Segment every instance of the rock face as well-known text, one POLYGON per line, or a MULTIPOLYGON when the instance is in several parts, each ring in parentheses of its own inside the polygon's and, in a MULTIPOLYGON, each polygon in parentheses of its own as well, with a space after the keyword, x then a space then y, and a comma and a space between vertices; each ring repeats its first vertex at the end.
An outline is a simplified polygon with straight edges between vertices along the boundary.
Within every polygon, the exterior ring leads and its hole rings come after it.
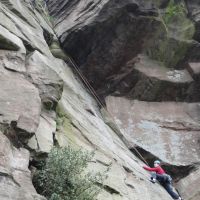
POLYGON ((58 143, 62 146, 69 144, 80 146, 85 149, 92 150, 96 149, 94 164, 90 166, 90 169, 104 172, 109 165, 108 179, 105 182, 105 188, 99 196, 98 200, 109 199, 141 199, 139 198, 148 199, 159 199, 161 194, 163 199, 171 199, 166 193, 162 194, 162 189, 159 187, 153 187, 146 179, 146 174, 144 170, 141 174, 141 163, 128 149, 116 134, 103 120, 100 112, 98 111, 96 103, 85 91, 81 85, 76 79, 69 68, 57 69, 63 72, 59 75, 64 79, 64 90, 60 101, 57 110, 58 115, 56 137, 58 143), (145 194, 140 192, 145 188, 145 194), (154 192, 150 192, 152 189, 154 192))
POLYGON ((200 140, 199 133, 200 129, 199 122, 200 103, 189 103, 161 102, 163 103, 155 102, 148 102, 132 101, 124 98, 116 97, 108 97, 106 100, 108 110, 115 116, 116 120, 121 127, 127 140, 129 143, 129 148, 137 145, 150 152, 164 161, 173 165, 187 165, 196 163, 200 161, 199 152, 200 154, 199 141, 200 140))
POLYGON ((200 35, 199 37, 200 29, 200 17, 199 10, 200 2, 197 0, 185 0, 190 16, 194 21, 196 26, 196 31, 195 36, 194 36, 197 41, 200 41, 200 35))
POLYGON ((199 188, 192 187, 189 196, 184 190, 189 188, 189 183, 194 186, 199 180, 199 170, 190 172, 195 166, 198 170, 199 154, 199 112, 198 80, 194 65, 198 60, 191 60, 189 67, 180 66, 181 60, 185 61, 190 57, 185 56, 188 49, 192 47, 193 53, 198 51, 198 43, 193 41, 194 25, 184 14, 183 21, 177 20, 179 26, 175 27, 173 23, 164 24, 162 12, 168 7, 169 0, 126 0, 122 1, 112 0, 95 0, 81 1, 47 0, 51 17, 47 12, 45 4, 39 6, 28 0, 7 0, 0 2, 0 135, 0 182, 1 186, 0 199, 5 200, 41 200, 45 198, 37 194, 31 182, 31 176, 28 167, 30 160, 35 161, 36 155, 47 155, 54 145, 64 146, 69 145, 78 146, 87 150, 96 150, 94 161, 89 166, 90 170, 104 172, 109 166, 108 177, 97 200, 130 200, 134 199, 155 200, 170 200, 171 198, 163 188, 148 181, 150 175, 142 169, 143 162, 130 151, 135 146, 162 160, 175 167, 187 168, 187 174, 179 178, 177 186, 186 200, 193 198, 198 198, 199 188), (77 76, 64 61, 69 61, 68 57, 60 47, 60 44, 67 53, 73 57, 89 80, 102 96, 109 94, 124 96, 131 99, 111 97, 106 98, 107 108, 112 112, 120 126, 121 131, 107 113, 101 112, 98 104, 89 93, 77 76), (53 30, 50 20, 53 16, 55 26, 53 30), (154 41, 159 48, 153 48, 154 41), (165 61, 169 55, 170 62, 165 61), (164 51, 168 56, 163 56, 164 51))
POLYGON ((177 187, 180 192, 181 193, 183 198, 186 199, 190 199, 192 200, 199 199, 200 197, 199 191, 196 190, 196 186, 199 185, 200 179, 199 180, 200 175, 199 177, 200 170, 199 169, 195 169, 197 170, 192 173, 187 177, 178 182, 177 187))
MULTIPOLYGON (((108 117, 105 118, 106 123, 116 131, 130 149, 136 146, 141 149, 152 158, 158 157, 173 167, 183 171, 183 175, 178 174, 178 179, 187 175, 199 160, 199 99, 199 74, 198 69, 199 57, 199 2, 195 0, 189 1, 143 1, 130 0, 124 1, 105 0, 84 2, 78 1, 48 0, 49 11, 55 20, 55 31, 60 40, 63 49, 74 58, 81 70, 101 97, 112 96, 106 98, 107 107, 123 132, 118 131, 116 124, 108 117), (175 10, 175 15, 170 11, 175 10)), ((75 127, 69 126, 71 119, 67 119, 60 116, 60 123, 65 125, 59 128, 58 140, 64 144, 61 132, 65 129, 76 132, 75 127)), ((199 190, 195 188, 190 197, 186 196, 186 200, 198 194, 199 190)), ((61 100, 62 110, 68 106, 61 100)), ((189 183, 194 184, 195 180, 188 177, 189 183)), ((180 188, 184 188, 180 181, 180 188)))
POLYGON ((56 72, 51 68, 56 68, 55 64, 55 62, 49 65, 53 67, 49 67, 45 62, 45 58, 46 59, 42 54, 37 51, 34 51, 28 58, 26 62, 27 72, 28 74, 31 78, 31 82, 38 87, 40 94, 41 99, 42 101, 45 105, 47 109, 55 108, 56 104, 57 103, 61 96, 63 83, 61 79, 56 72))
POLYGON ((7 138, 0 131, 0 184, 1 186, 0 199, 5 200, 12 200, 10 199, 20 200, 24 199, 25 200, 44 200, 46 199, 42 197, 37 194, 32 184, 31 179, 31 174, 29 170, 28 171, 29 159, 29 154, 28 150, 21 148, 19 149, 13 148, 11 144, 7 138))
MULTIPOLYGON (((68 66, 61 60, 54 57, 48 47, 49 37, 54 33, 39 13, 37 9, 31 10, 30 4, 26 4, 22 1, 17 2, 11 1, 7 1, 0 5, 1 15, 5 15, 0 18, 1 32, 1 63, 0 67, 1 73, 0 79, 1 85, 0 110, 1 128, 4 134, 6 134, 12 143, 2 134, 0 135, 2 144, 0 163, 1 163, 1 188, 0 199, 5 200, 32 199, 36 200, 45 199, 37 194, 31 182, 30 170, 28 170, 29 158, 29 152, 19 147, 24 146, 34 155, 34 153, 48 153, 54 144, 54 136, 60 146, 71 144, 81 146, 85 149, 92 150, 96 149, 97 151, 94 163, 91 169, 103 170, 109 166, 111 167, 105 187, 98 199, 139 199, 141 196, 145 199, 158 199, 162 194, 163 200, 170 199, 167 193, 160 187, 153 187, 146 178, 147 174, 141 167, 142 163, 134 156, 110 127, 105 124, 94 99, 90 96, 68 66), (146 188, 146 193, 143 194, 140 191, 146 188), (15 145, 18 149, 12 146, 15 145)), ((53 41, 55 44, 55 34, 53 41)))
POLYGON ((104 81, 105 83, 107 77, 120 70, 126 62, 137 55, 144 47, 146 43, 158 27, 162 27, 161 22, 153 16, 158 15, 155 9, 153 2, 131 0, 127 0, 119 2, 106 0, 98 1, 91 1, 86 4, 80 1, 76 1, 72 3, 69 1, 47 1, 52 15, 56 18, 55 28, 56 32, 60 38, 60 40, 65 51, 71 55, 81 67, 89 80, 96 89, 105 88, 104 81), (65 9, 65 13, 61 11, 65 9))
MULTIPOLYGON (((48 3, 51 15, 55 17, 55 30, 65 51, 73 57, 84 74, 100 96, 105 96, 109 94, 115 94, 123 96, 132 89, 134 88, 135 81, 133 81, 127 63, 132 61, 132 64, 137 63, 137 57, 139 53, 144 53, 155 60, 159 60, 171 68, 176 68, 179 62, 183 60, 195 60, 198 53, 199 46, 198 42, 193 41, 194 27, 192 21, 188 19, 183 10, 182 16, 175 15, 169 16, 168 9, 168 5, 169 1, 147 1, 127 0, 119 2, 110 0, 94 1, 90 1, 86 4, 79 1, 69 2, 71 1, 53 1, 49 0, 48 3), (186 56, 187 50, 191 53, 186 56)), ((178 84, 176 84, 177 89, 182 87, 178 84)), ((172 9, 178 9, 175 4, 172 9)), ((179 68, 184 68, 183 62, 179 68)))
POLYGON ((26 132, 33 133, 36 131, 39 121, 39 116, 41 108, 41 102, 38 91, 32 84, 27 81, 24 75, 16 72, 25 72, 25 59, 26 51, 24 46, 21 40, 16 36, 3 27, 2 28, 1 33, 4 34, 4 39, 1 44, 4 45, 5 50, 1 50, 0 53, 1 57, 0 62, 1 64, 0 69, 1 95, 0 99, 1 105, 1 123, 5 123, 10 124, 10 122, 15 121, 17 124, 17 128, 25 131, 26 132), (5 48, 9 45, 7 49, 5 48))
POLYGON ((167 68, 160 62, 152 60, 147 57, 143 55, 138 56, 139 61, 136 63, 131 62, 133 61, 128 62, 127 66, 127 70, 123 73, 119 75, 113 75, 110 79, 114 84, 110 90, 114 91, 114 95, 119 96, 123 95, 133 99, 136 99, 146 101, 180 101, 184 100, 186 101, 190 101, 194 99, 194 94, 193 90, 195 91, 196 86, 192 77, 188 71, 184 69, 185 70, 178 70, 167 68))

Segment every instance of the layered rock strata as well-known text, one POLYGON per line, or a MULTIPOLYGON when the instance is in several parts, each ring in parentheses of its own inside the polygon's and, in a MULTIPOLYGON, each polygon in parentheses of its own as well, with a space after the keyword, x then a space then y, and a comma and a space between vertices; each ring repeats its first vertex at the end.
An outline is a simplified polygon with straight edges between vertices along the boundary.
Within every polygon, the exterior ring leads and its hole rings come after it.
POLYGON ((147 179, 148 175, 142 168, 142 162, 132 154, 113 130, 105 123, 96 103, 84 87, 80 81, 64 61, 57 58, 58 57, 66 58, 57 44, 56 49, 56 58, 52 55, 51 51, 58 42, 53 30, 49 24, 49 20, 43 16, 43 10, 33 6, 30 1, 16 1, 9 0, 0 2, 0 32, 1 36, 0 55, 0 68, 1 74, 0 79, 1 85, 0 90, 1 94, 0 101, 0 124, 1 132, 0 164, 1 186, 0 198, 3 200, 11 199, 15 200, 28 199, 41 200, 45 198, 37 194, 31 182, 31 176, 28 167, 30 160, 35 159, 34 155, 47 154, 56 141, 61 147, 69 144, 82 147, 83 149, 92 150, 96 149, 95 159, 89 168, 92 170, 103 171, 109 166, 108 178, 105 183, 104 189, 97 199, 160 199, 160 195, 165 200, 170 200, 169 195, 160 187, 155 187, 149 183, 147 179), (145 193, 141 192, 145 189, 145 193))

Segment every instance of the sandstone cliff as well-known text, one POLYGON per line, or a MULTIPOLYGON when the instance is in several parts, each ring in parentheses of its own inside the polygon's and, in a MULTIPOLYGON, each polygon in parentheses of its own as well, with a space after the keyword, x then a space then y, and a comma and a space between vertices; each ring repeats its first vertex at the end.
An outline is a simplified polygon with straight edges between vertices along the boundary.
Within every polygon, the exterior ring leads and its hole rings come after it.
POLYGON ((200 198, 198 185, 200 181, 199 168, 200 156, 199 79, 200 60, 199 49, 199 10, 200 6, 197 0, 181 2, 184 6, 181 10, 181 17, 167 15, 170 1, 166 0, 125 0, 121 1, 113 0, 48 0, 46 4, 40 1, 18 0, 0 0, 0 7, 0 137, 0 200, 41 200, 45 198, 37 194, 32 184, 30 168, 39 159, 45 157, 57 142, 61 147, 70 144, 88 150, 96 150, 95 159, 90 168, 99 171, 103 171, 110 166, 104 189, 98 197, 99 200, 129 200, 133 199, 154 200, 170 200, 171 198, 161 186, 152 184, 148 180, 148 173, 142 169, 143 163, 135 151, 136 147, 150 164, 156 157, 166 163, 165 167, 174 177, 177 187, 185 200, 196 200, 200 198), (118 125, 114 123, 112 118, 105 113, 85 86, 73 68, 68 55, 74 59, 87 79, 94 88, 116 121, 118 125))

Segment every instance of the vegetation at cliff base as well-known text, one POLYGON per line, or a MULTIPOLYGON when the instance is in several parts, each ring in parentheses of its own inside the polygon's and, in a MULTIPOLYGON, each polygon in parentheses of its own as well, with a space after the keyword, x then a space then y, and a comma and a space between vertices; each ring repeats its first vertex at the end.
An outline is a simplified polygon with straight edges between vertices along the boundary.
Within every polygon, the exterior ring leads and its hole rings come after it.
POLYGON ((94 173, 86 172, 88 164, 93 160, 94 153, 85 152, 81 150, 76 150, 71 147, 60 148, 56 147, 51 150, 49 154, 45 164, 42 166, 41 170, 38 170, 35 175, 33 181, 36 188, 39 193, 44 196, 49 200, 94 200, 101 190, 100 186, 103 182, 104 176, 100 173, 94 173))

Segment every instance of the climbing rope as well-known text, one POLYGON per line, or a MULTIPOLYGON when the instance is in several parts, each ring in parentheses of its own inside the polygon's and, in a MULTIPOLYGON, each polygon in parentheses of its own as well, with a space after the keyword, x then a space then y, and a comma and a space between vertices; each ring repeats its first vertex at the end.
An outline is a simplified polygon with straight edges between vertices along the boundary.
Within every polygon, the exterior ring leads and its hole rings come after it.
MULTIPOLYGON (((96 100, 100 107, 101 107, 106 110, 109 116, 112 120, 116 127, 121 131, 117 123, 116 123, 114 118, 111 113, 107 110, 102 102, 93 88, 87 79, 82 73, 79 69, 77 65, 73 59, 69 56, 68 56, 70 64, 71 63, 75 70, 78 74, 90 92, 96 100)), ((138 154, 142 161, 144 161, 145 165, 146 163, 148 167, 149 166, 148 162, 146 160, 137 149, 138 148, 134 147, 133 148, 137 154, 138 154)))

